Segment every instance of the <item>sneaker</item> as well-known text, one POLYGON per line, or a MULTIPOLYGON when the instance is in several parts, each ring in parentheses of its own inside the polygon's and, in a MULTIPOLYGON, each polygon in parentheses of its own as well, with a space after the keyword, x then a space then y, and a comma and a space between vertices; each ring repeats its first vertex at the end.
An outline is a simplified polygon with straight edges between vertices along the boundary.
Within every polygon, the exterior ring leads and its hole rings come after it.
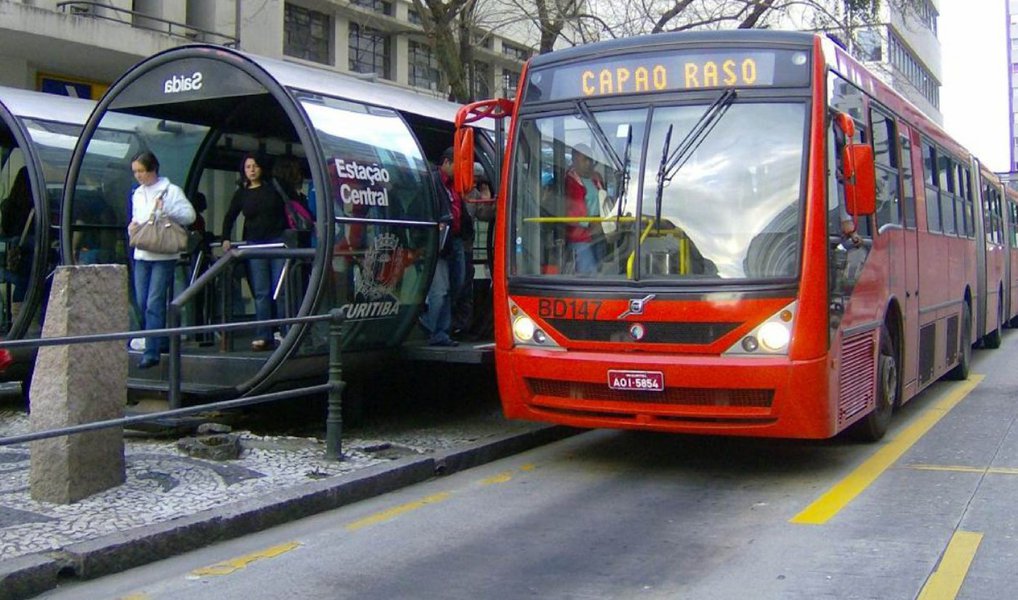
POLYGON ((446 339, 442 340, 432 341, 427 345, 438 347, 455 347, 459 345, 459 342, 451 339, 446 339))
POLYGON ((147 369, 158 365, 160 361, 158 357, 143 357, 137 365, 139 369, 147 369))
POLYGON ((141 351, 145 349, 145 338, 132 338, 129 343, 129 349, 141 351))

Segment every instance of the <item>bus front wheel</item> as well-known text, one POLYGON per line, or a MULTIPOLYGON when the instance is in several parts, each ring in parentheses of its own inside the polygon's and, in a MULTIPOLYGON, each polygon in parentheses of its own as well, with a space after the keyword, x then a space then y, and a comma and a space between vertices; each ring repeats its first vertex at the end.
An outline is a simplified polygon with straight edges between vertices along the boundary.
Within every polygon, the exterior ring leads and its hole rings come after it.
POLYGON ((874 409, 865 417, 853 426, 853 437, 863 441, 874 442, 880 440, 887 431, 895 408, 898 404, 899 377, 897 353, 889 328, 885 325, 881 328, 877 361, 877 385, 874 409))

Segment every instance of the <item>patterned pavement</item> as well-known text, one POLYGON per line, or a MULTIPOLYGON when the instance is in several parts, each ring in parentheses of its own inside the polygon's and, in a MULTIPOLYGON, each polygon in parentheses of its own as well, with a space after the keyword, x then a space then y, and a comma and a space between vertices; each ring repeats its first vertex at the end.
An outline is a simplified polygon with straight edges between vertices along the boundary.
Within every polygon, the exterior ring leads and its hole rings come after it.
MULTIPOLYGON (((29 554, 55 550, 72 543, 97 538, 106 534, 159 523, 313 481, 341 476, 390 460, 446 449, 525 429, 526 425, 504 421, 500 415, 491 412, 448 423, 344 432, 342 462, 326 460, 324 441, 313 438, 265 437, 239 430, 243 450, 239 459, 220 462, 192 458, 176 448, 176 439, 125 436, 126 483, 69 505, 33 501, 29 493, 30 445, 0 446, 0 561, 29 554)), ((0 438, 29 432, 28 416, 21 409, 0 406, 0 438)))

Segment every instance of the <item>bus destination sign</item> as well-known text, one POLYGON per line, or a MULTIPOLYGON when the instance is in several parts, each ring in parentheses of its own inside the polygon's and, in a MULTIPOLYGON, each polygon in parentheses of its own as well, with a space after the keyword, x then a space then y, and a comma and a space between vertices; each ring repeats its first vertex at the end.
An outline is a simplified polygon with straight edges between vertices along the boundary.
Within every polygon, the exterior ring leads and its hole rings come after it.
POLYGON ((714 88, 806 85, 809 79, 809 63, 806 51, 774 50, 732 50, 721 51, 681 51, 627 56, 615 59, 601 59, 578 64, 540 69, 531 74, 527 93, 529 101, 544 101, 638 93, 676 91, 714 88))

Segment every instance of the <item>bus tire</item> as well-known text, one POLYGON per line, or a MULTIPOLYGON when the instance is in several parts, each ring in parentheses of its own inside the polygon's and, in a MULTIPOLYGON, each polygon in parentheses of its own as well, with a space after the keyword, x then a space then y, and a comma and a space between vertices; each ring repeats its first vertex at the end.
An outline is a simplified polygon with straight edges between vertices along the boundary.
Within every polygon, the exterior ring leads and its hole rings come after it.
POLYGON ((962 325, 959 332, 959 363, 947 373, 946 378, 953 380, 963 380, 968 379, 970 368, 972 348, 970 339, 971 329, 971 311, 968 302, 964 302, 962 313, 962 325))
POLYGON ((984 348, 995 349, 1000 347, 1002 340, 1003 312, 1003 304, 1002 299, 999 295, 998 298, 996 316, 996 328, 984 337, 984 348))
POLYGON ((880 440, 887 432, 893 413, 899 402, 899 390, 900 386, 898 360, 896 348, 888 327, 885 323, 880 332, 879 349, 877 360, 877 384, 875 404, 874 409, 861 420, 854 425, 852 431, 853 437, 862 441, 873 442, 880 440))

